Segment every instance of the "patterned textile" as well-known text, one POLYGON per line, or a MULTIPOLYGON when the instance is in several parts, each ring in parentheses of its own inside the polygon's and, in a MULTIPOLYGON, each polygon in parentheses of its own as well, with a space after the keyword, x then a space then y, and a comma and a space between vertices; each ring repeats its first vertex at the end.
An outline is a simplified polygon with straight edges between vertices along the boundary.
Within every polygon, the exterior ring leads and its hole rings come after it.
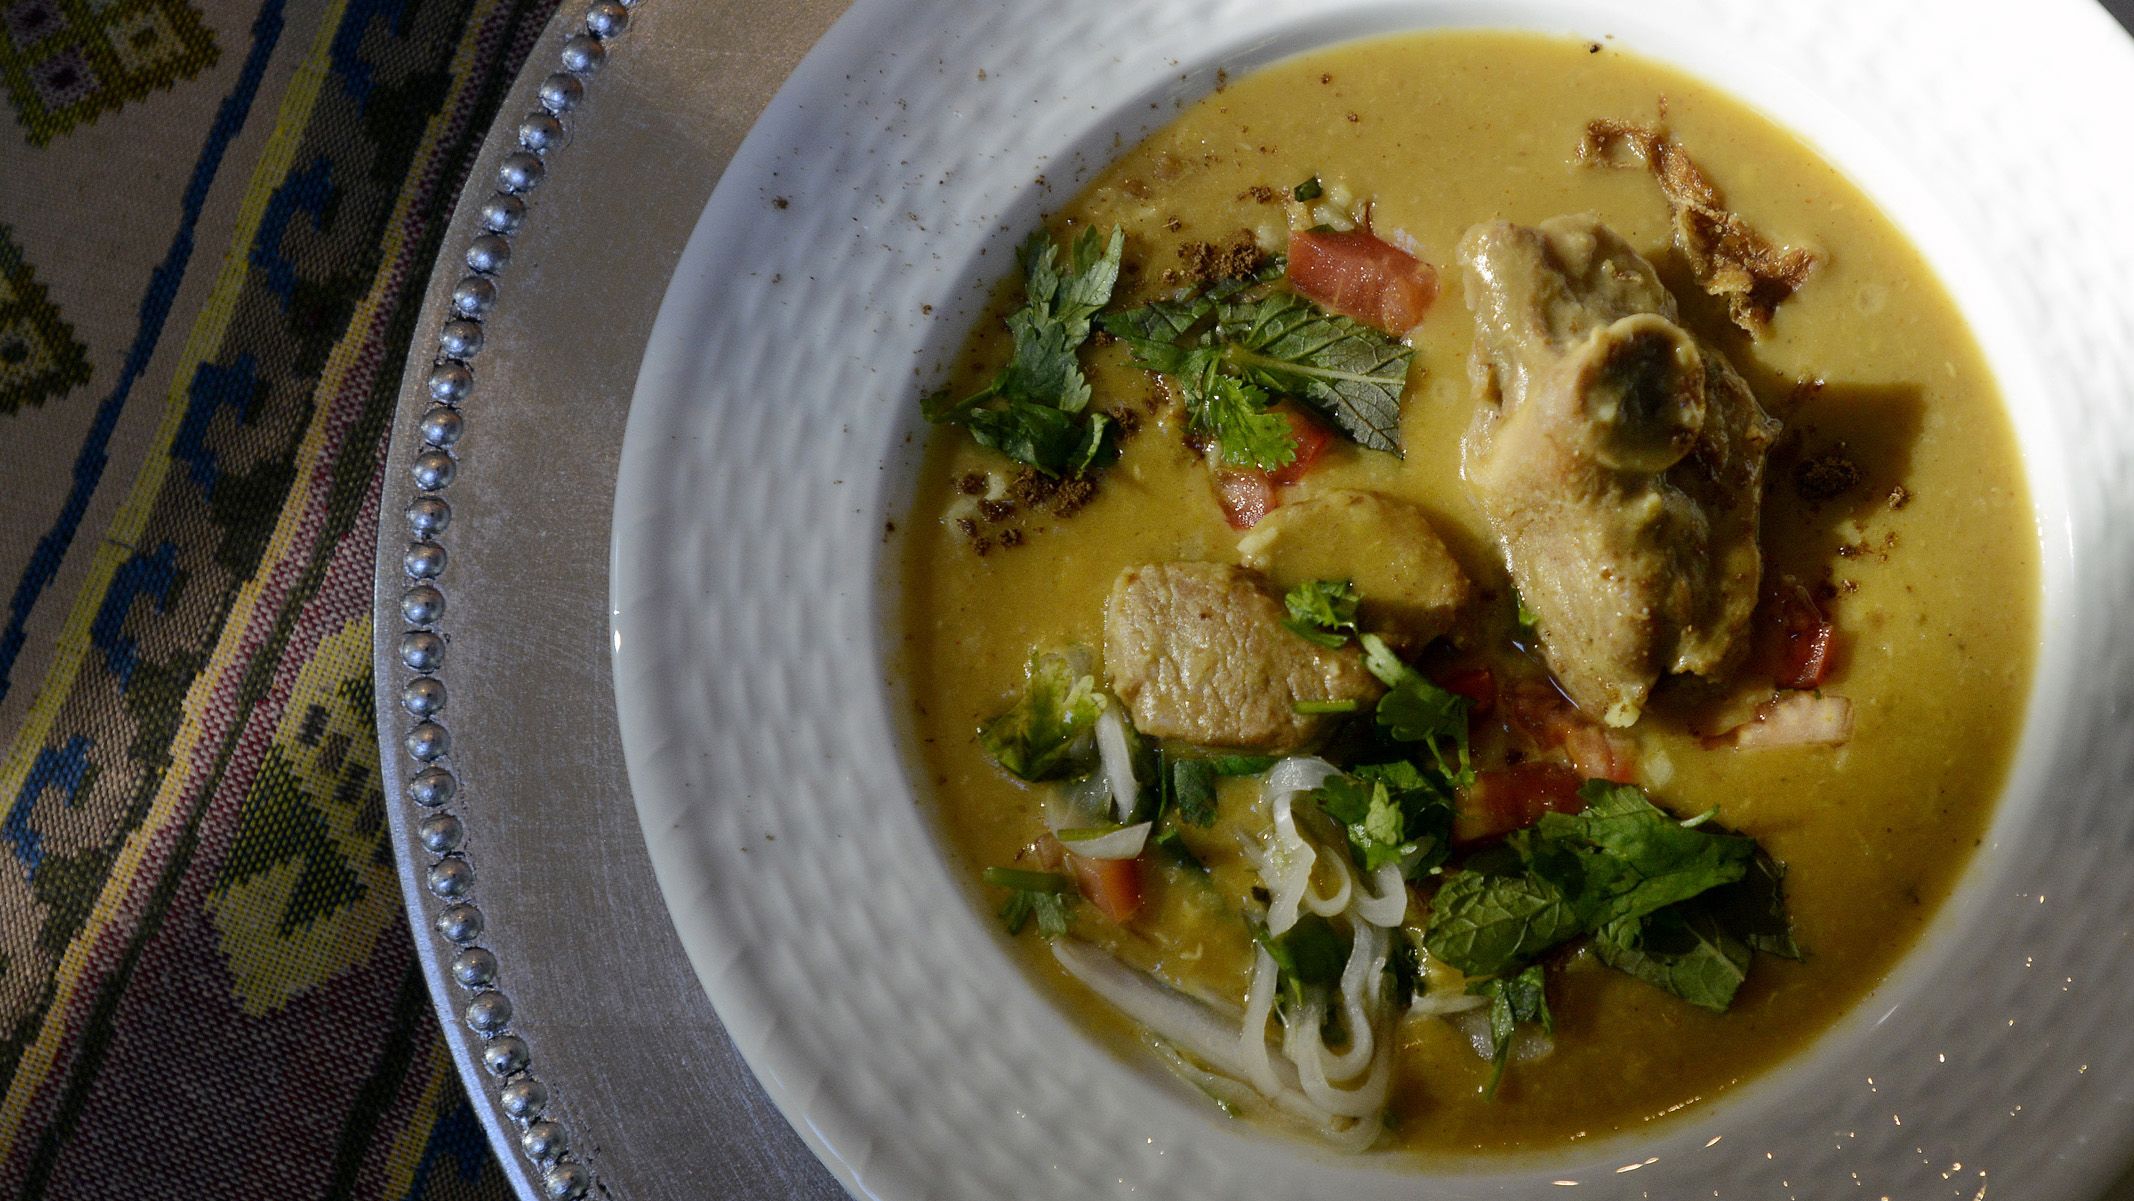
POLYGON ((0 73, 15 120, 0 119, 0 1043, 0 1196, 28 1198, 411 1198, 470 1201, 511 1195, 453 1072, 412 948, 387 837, 372 714, 370 572, 385 440, 421 293, 460 180, 554 0, 0 0, 0 73))

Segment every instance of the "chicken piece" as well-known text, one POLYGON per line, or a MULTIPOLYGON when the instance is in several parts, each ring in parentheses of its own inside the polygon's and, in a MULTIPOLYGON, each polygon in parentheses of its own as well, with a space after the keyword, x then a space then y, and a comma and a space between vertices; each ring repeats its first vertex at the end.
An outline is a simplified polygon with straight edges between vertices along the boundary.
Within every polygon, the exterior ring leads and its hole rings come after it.
POLYGON ((1256 572, 1210 563, 1170 563, 1128 568, 1115 581, 1105 613, 1105 660, 1112 690, 1126 704, 1141 734, 1211 746, 1281 753, 1300 748, 1325 731, 1332 717, 1296 713, 1297 701, 1369 701, 1382 690, 1354 647, 1328 650, 1284 628, 1285 610, 1256 572))
POLYGON ((1394 628, 1424 642, 1446 632, 1469 596, 1470 582, 1422 511, 1412 504, 1367 491, 1335 490, 1273 510, 1238 542, 1242 563, 1267 575, 1279 590, 1313 579, 1348 579, 1361 597, 1360 616, 1366 627, 1379 630, 1394 628))
POLYGON ((1592 215, 1572 215, 1525 227, 1497 221, 1470 228, 1459 245, 1468 303, 1477 321, 1471 375, 1483 405, 1464 443, 1465 476, 1502 547, 1522 600, 1536 614, 1544 654, 1573 702, 1613 726, 1635 723, 1657 678, 1665 672, 1723 676, 1745 647, 1762 571, 1757 538, 1765 456, 1779 429, 1722 354, 1677 325, 1677 307, 1648 262, 1592 215))

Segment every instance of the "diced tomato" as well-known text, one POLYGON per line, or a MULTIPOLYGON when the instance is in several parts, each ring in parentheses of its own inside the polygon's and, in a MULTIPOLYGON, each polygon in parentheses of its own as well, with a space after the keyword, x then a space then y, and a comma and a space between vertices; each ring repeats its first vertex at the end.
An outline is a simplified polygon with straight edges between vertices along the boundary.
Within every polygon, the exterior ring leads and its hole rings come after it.
POLYGON ((1835 631, 1806 588, 1796 581, 1788 579, 1781 582, 1772 603, 1779 640, 1773 681, 1782 689, 1807 690, 1819 687, 1828 675, 1832 665, 1835 631))
POLYGON ((1455 808, 1453 840, 1463 844, 1498 837, 1532 824, 1547 812, 1580 813, 1585 805, 1578 791, 1582 782, 1579 771, 1556 762, 1530 761, 1509 767, 1479 772, 1473 786, 1460 793, 1455 808))
POLYGON ((1471 713, 1486 714, 1494 709, 1497 693, 1493 672, 1486 666, 1471 666, 1451 669, 1440 674, 1435 681, 1440 687, 1466 698, 1471 702, 1471 713))
POLYGON ((1344 231, 1297 231, 1290 236, 1287 277, 1297 292, 1335 311, 1400 337, 1420 323, 1437 295, 1437 270, 1364 229, 1344 231))
POLYGON ((1229 525, 1234 529, 1248 530, 1266 516, 1279 502, 1275 494, 1272 477, 1267 472, 1254 468, 1217 467, 1213 474, 1216 495, 1229 525))
POLYGON ((1563 749, 1582 774, 1624 784, 1634 781, 1636 768, 1636 747, 1627 737, 1591 720, 1547 682, 1526 682, 1506 686, 1501 693, 1509 722, 1543 749, 1563 749))
POLYGON ((1295 457, 1290 463, 1270 474, 1271 484, 1280 487, 1294 485, 1304 477, 1325 452, 1333 440, 1333 434, 1320 423, 1296 407, 1287 403, 1275 406, 1290 422, 1292 436, 1296 443, 1295 457))
POLYGON ((1112 922, 1122 924, 1132 919, 1141 907, 1143 892, 1139 858, 1114 860, 1094 859, 1066 852, 1064 863, 1085 898, 1112 922))

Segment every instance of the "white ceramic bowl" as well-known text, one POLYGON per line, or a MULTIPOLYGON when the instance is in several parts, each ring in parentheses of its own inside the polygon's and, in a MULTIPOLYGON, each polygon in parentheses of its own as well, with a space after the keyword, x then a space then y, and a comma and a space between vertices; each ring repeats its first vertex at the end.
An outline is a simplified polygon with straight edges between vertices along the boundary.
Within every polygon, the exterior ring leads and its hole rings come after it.
POLYGON ((2133 187, 2134 45, 2087 0, 1921 7, 1851 0, 1753 4, 1153 0, 1142 5, 861 0, 796 72, 732 162, 683 254, 644 358, 626 440, 614 522, 613 594, 617 689, 631 781, 658 878, 686 950, 739 1047, 802 1135, 855 1194, 893 1198, 1493 1197, 1565 1189, 1606 1197, 2090 1198, 2134 1151, 2134 633, 2129 539, 2112 528, 2134 501, 2134 243, 2124 225, 2133 187), (2015 415, 2036 504, 2046 592, 2039 677, 2017 766, 1987 843, 1920 946, 1854 1014, 1777 1071, 1643 1134, 1417 1175, 1390 1157, 1339 1158, 1221 1119, 1157 1072, 1100 1052, 1015 969, 991 923, 966 904, 913 792, 901 683, 886 671, 898 592, 893 523, 907 511, 924 430, 914 400, 949 360, 1019 236, 1106 162, 1115 136, 1134 141, 1215 80, 1302 50, 1373 33, 1447 25, 1517 27, 1600 37, 1712 79, 1806 136, 1893 214, 1939 269, 1980 337, 2015 415))

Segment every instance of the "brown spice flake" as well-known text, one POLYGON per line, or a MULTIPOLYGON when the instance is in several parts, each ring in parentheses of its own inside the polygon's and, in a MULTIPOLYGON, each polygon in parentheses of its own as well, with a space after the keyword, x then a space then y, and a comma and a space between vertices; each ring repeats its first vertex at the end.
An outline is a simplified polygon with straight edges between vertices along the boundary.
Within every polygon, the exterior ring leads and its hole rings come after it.
POLYGON ((1092 500, 1096 492, 1096 482, 1086 477, 1072 477, 1059 481, 1051 503, 1052 512, 1061 517, 1071 516, 1092 500))
POLYGON ((1858 486, 1862 478, 1861 468, 1845 453, 1844 443, 1839 443, 1834 450, 1803 459, 1794 467, 1793 480, 1796 492, 1802 499, 1812 502, 1827 501, 1843 495, 1858 486))
POLYGON ((1011 528, 1000 532, 999 537, 999 545, 1003 548, 1011 548, 1024 544, 1024 533, 1019 529, 1011 528))
POLYGON ((787 196, 773 196, 771 203, 774 208, 778 210, 787 210, 790 206, 790 201, 787 196))
POLYGON ((1912 498, 1912 492, 1902 483, 1892 486, 1887 498, 1888 507, 1892 510, 1901 510, 1909 504, 1912 498))
POLYGON ((1013 501, 1003 500, 983 500, 978 503, 979 512, 989 522, 998 523, 1014 513, 1016 508, 1013 501))
POLYGON ((976 496, 983 495, 988 489, 988 479, 985 473, 975 472, 967 472, 957 480, 957 487, 960 492, 966 495, 976 496))
POLYGON ((1251 231, 1240 229, 1221 243, 1198 241, 1184 243, 1178 249, 1178 255, 1183 265, 1183 274, 1187 282, 1200 283, 1247 275, 1259 269, 1268 260, 1251 231))
POLYGON ((1038 508, 1048 503, 1056 493, 1059 481, 1032 468, 1024 467, 1013 476, 1008 486, 1008 495, 1017 502, 1027 507, 1038 508))
POLYGON ((1249 200, 1262 204, 1274 203, 1279 199, 1279 195, 1274 187, 1264 184, 1257 184, 1250 187, 1238 195, 1237 200, 1249 200))

